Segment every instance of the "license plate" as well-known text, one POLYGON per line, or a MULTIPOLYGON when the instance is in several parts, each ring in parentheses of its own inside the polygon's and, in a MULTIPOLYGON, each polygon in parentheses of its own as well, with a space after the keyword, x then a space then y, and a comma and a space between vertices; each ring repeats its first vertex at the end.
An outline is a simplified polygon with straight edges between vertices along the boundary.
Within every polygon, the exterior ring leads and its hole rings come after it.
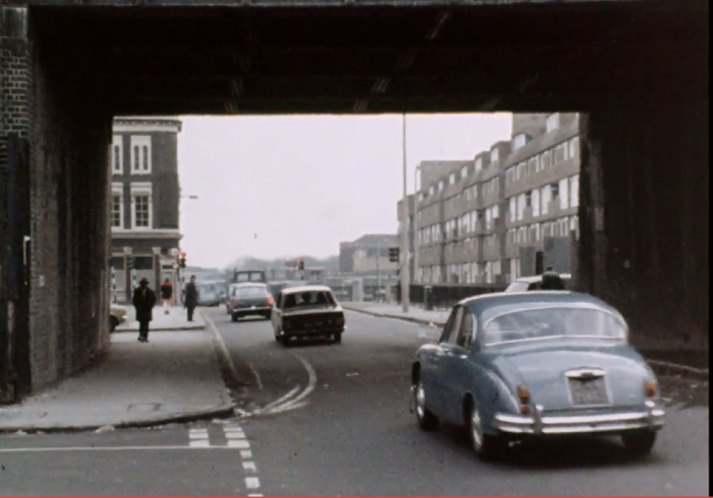
POLYGON ((570 379, 569 382, 573 405, 582 406, 587 406, 608 404, 608 399, 603 376, 592 379, 570 379))

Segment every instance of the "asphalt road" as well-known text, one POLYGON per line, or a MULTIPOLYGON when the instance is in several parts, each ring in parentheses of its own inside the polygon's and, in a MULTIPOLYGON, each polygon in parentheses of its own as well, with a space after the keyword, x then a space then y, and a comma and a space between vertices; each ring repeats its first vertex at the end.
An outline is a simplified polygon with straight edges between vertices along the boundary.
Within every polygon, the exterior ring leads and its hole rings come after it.
POLYGON ((420 431, 408 407, 410 358, 420 344, 438 335, 436 330, 403 321, 376 318, 351 312, 347 315, 348 328, 340 345, 317 340, 284 347, 274 341, 270 321, 248 319, 233 324, 222 310, 214 308, 205 313, 216 326, 243 382, 236 392, 244 416, 233 419, 102 433, 23 435, 0 435, 0 494, 105 495, 133 494, 150 495, 655 495, 708 495, 708 407, 683 405, 676 401, 676 393, 667 393, 672 399, 665 427, 651 457, 629 458, 617 439, 572 440, 514 448, 505 462, 483 463, 472 454, 461 431, 449 427, 429 434, 420 431))

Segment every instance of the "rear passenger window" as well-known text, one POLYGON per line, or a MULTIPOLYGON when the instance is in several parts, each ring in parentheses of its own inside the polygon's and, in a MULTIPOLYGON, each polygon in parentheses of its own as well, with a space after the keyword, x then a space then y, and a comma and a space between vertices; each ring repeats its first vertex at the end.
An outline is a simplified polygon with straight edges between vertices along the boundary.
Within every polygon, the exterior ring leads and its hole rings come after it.
POLYGON ((467 349, 473 341, 473 326, 474 322, 472 313, 465 308, 464 309, 464 314, 462 320, 461 326, 457 337, 456 344, 467 349))

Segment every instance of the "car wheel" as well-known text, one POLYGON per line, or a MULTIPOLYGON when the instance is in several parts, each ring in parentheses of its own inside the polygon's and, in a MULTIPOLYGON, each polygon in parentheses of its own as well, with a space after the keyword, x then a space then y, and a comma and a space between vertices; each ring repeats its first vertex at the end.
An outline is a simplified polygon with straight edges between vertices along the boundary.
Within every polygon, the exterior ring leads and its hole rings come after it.
POLYGON ((650 453, 655 443, 657 434, 655 431, 645 429, 641 430, 633 431, 622 434, 622 441, 627 450, 638 455, 644 455, 650 453))
POLYGON ((333 342, 336 343, 341 343, 342 337, 342 333, 340 332, 336 332, 338 333, 334 333, 332 337, 333 337, 333 342))
POLYGON ((285 334, 281 337, 280 342, 281 342, 283 346, 287 347, 289 343, 291 337, 285 334))
POLYGON ((237 322, 239 317, 237 314, 232 314, 231 319, 233 322, 237 322))
POLYGON ((110 332, 114 332, 116 328, 118 325, 118 321, 116 317, 112 316, 110 318, 110 332))
POLYGON ((413 390, 415 411, 418 424, 421 429, 425 431, 431 431, 437 428, 438 424, 438 419, 426 406, 426 399, 425 390, 420 380, 413 390))
POLYGON ((501 455, 504 446, 501 440, 495 436, 486 434, 483 427, 484 423, 480 412, 471 399, 468 399, 466 408, 468 435, 473 449, 478 457, 483 460, 491 460, 501 455))

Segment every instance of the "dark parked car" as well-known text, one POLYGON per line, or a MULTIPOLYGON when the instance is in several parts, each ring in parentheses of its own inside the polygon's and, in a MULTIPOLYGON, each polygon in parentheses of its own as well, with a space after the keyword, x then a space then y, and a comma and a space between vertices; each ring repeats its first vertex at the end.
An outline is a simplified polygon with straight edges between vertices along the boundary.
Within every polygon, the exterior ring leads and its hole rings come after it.
POLYGON ((272 317, 275 340, 286 345, 291 338, 318 337, 331 337, 335 343, 341 342, 342 334, 346 328, 343 310, 334 297, 329 287, 316 285, 286 288, 278 295, 272 317))
POLYGON ((240 284, 231 284, 229 288, 229 293, 226 305, 228 313, 232 316, 232 321, 236 321, 241 317, 253 315, 260 315, 267 319, 270 318, 274 301, 273 296, 268 292, 266 284, 262 283, 242 283, 240 284))
POLYGON ((455 305, 437 344, 426 344, 419 349, 412 367, 412 393, 418 424, 424 430, 434 429, 439 421, 467 426, 474 451, 483 458, 500 454, 511 440, 581 434, 612 434, 621 436, 624 444, 631 452, 646 453, 652 449, 658 430, 664 425, 664 413, 655 375, 640 355, 627 343, 628 329, 623 317, 617 311, 600 300, 589 295, 564 291, 534 291, 525 293, 495 293, 466 299, 455 305))

